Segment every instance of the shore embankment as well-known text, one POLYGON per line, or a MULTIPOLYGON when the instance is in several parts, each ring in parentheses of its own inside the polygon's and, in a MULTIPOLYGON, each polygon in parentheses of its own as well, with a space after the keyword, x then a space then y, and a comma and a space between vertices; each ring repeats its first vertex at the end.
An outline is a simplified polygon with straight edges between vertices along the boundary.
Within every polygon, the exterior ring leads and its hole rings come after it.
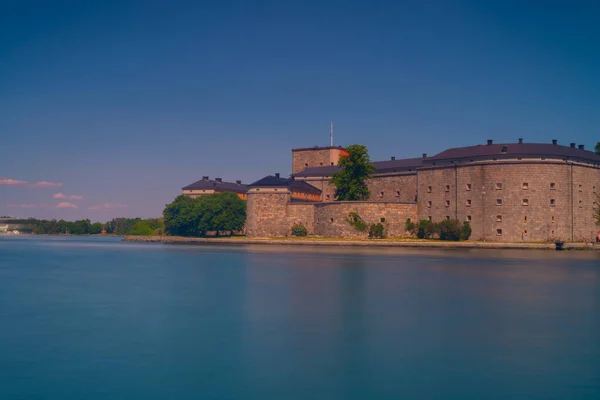
MULTIPOLYGON (((216 238, 202 238, 167 236, 124 236, 123 241, 130 242, 175 244, 214 245, 255 245, 259 244, 270 245, 313 246, 331 246, 335 247, 344 246, 387 247, 430 248, 498 249, 525 249, 556 250, 556 245, 552 243, 518 243, 484 242, 474 241, 454 242, 430 240, 385 239, 371 240, 334 239, 326 238, 254 238, 238 237, 216 238)), ((564 243, 563 250, 600 250, 600 245, 589 243, 564 243)))

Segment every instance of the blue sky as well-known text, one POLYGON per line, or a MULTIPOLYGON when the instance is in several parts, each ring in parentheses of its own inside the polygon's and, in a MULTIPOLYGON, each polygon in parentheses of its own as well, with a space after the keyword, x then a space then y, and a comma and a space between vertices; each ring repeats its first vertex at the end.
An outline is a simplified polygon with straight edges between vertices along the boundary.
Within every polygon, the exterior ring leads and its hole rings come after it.
POLYGON ((83 217, 103 221, 116 216, 158 216, 182 187, 206 175, 250 182, 277 171, 287 175, 291 169, 291 148, 328 144, 329 122, 334 121, 336 145, 366 144, 373 160, 434 154, 448 147, 484 143, 486 139, 509 143, 521 137, 530 142, 577 142, 591 148, 600 138, 600 2, 474 1, 284 1, 208 1, 0 1, 0 215, 74 219, 83 217))

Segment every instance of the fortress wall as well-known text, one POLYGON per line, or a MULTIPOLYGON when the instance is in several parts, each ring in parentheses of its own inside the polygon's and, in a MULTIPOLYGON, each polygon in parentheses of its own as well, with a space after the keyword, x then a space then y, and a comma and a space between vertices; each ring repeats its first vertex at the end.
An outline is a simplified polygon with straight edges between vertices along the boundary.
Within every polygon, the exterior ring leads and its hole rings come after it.
POLYGON ((288 204, 287 211, 288 232, 287 235, 291 235, 291 227, 295 224, 301 224, 305 226, 309 235, 314 235, 315 228, 314 223, 315 219, 314 214, 315 207, 314 206, 315 203, 293 203, 288 204))
POLYGON ((577 165, 573 165, 573 214, 574 224, 573 228, 574 241, 594 241, 600 230, 600 226, 596 225, 594 217, 594 202, 598 201, 595 194, 600 193, 600 169, 577 165))
POLYGON ((368 237, 368 231, 364 232, 359 232, 345 220, 351 212, 355 212, 360 215, 363 220, 368 223, 379 223, 383 217, 388 237, 393 237, 406 236, 405 225, 407 219, 416 220, 417 216, 417 205, 388 202, 332 202, 330 203, 318 203, 314 205, 315 211, 315 234, 321 236, 338 238, 364 238, 368 237))
POLYGON ((470 219, 473 231, 471 240, 517 242, 539 242, 560 240, 571 241, 574 233, 574 240, 591 240, 597 231, 593 218, 593 186, 600 187, 600 170, 576 165, 572 166, 562 161, 544 161, 477 163, 470 165, 441 167, 419 170, 419 219, 427 219, 430 215, 435 223, 448 216, 463 221, 470 219), (573 214, 576 223, 572 232, 571 185, 575 203, 573 214), (446 206, 445 200, 450 200, 450 207, 446 206), (581 183, 583 192, 578 192, 581 183), (427 201, 433 201, 430 208, 427 201), (428 186, 433 186, 429 194, 428 186), (570 175, 573 167, 573 179, 570 175), (446 185, 451 186, 446 192, 446 185), (503 203, 498 206, 498 199, 503 203))
POLYGON ((279 193, 271 192, 248 192, 247 209, 246 232, 248 237, 272 237, 287 236, 289 233, 289 228, 287 217, 287 210, 290 197, 289 192, 283 192, 279 193))
POLYGON ((336 165, 339 161, 340 149, 334 148, 324 148, 320 149, 292 150, 292 174, 298 173, 308 167, 330 166, 332 162, 336 165))
POLYGON ((415 202, 417 193, 417 173, 413 172, 388 176, 375 176, 368 181, 368 185, 371 195, 369 199, 371 201, 384 202, 415 202))

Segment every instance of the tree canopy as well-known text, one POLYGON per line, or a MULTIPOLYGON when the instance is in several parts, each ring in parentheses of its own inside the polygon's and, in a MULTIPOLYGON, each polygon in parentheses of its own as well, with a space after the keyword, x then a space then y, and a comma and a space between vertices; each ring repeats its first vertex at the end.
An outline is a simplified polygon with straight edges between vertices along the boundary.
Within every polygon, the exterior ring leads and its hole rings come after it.
POLYGON ((597 142, 596 146, 595 147, 595 153, 599 155, 600 155, 600 142, 597 142))
POLYGON ((205 236, 209 233, 213 232, 218 235, 222 233, 229 233, 241 230, 245 224, 246 212, 246 203, 234 193, 227 192, 211 195, 206 195, 193 199, 186 196, 180 195, 171 203, 167 205, 163 212, 165 224, 165 230, 167 234, 181 236, 205 236))
POLYGON ((349 154, 341 156, 338 165, 342 169, 338 172, 333 173, 330 182, 336 186, 335 195, 336 199, 340 201, 359 201, 366 200, 371 196, 366 182, 373 172, 375 168, 371 163, 366 145, 353 144, 345 148, 349 154))

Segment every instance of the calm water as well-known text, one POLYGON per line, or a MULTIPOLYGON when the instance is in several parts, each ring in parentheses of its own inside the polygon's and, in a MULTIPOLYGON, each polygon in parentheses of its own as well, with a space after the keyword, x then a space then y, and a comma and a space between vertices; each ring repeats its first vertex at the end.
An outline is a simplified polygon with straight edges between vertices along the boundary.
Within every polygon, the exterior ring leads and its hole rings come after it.
POLYGON ((600 254, 527 251, 431 251, 389 250, 365 251, 256 247, 196 247, 122 243, 113 238, 68 238, 0 237, 0 399, 504 399, 600 399, 600 254))

